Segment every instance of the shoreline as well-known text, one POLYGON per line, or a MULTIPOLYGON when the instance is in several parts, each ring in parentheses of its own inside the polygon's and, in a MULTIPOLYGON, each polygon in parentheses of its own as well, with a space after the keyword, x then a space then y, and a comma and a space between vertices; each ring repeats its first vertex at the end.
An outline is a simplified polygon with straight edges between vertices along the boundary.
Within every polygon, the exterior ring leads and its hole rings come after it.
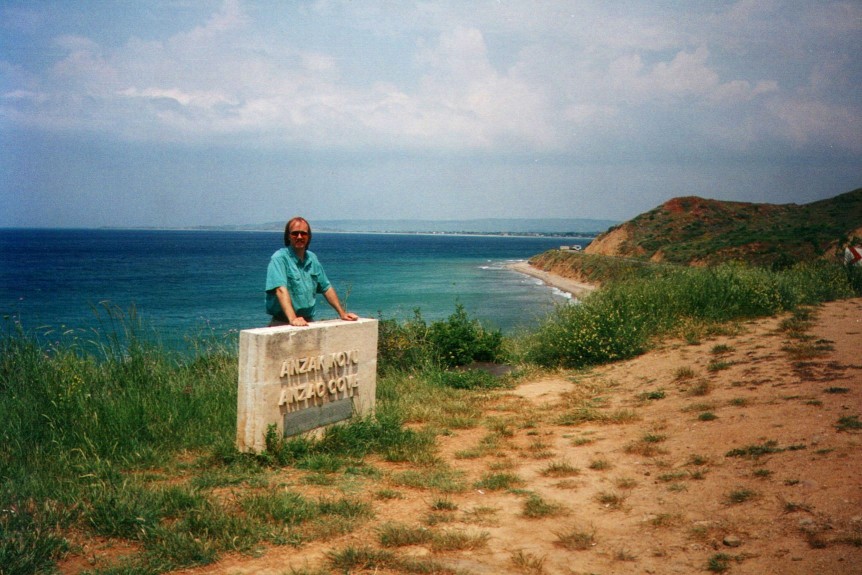
POLYGON ((536 278, 540 280, 547 285, 553 287, 569 294, 574 298, 578 298, 587 295, 597 289, 597 286, 584 283, 536 268, 526 261, 513 262, 506 265, 507 268, 513 271, 536 278))

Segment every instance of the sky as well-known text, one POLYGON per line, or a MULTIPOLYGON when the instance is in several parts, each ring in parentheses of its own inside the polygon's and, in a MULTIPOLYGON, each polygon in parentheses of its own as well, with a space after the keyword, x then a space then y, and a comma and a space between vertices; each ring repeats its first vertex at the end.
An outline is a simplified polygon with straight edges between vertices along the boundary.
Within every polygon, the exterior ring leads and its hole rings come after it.
POLYGON ((862 8, 860 1, 704 0, 476 0, 296 0, 0 1, 0 227, 195 226, 278 222, 298 214, 314 219, 589 218, 625 221, 679 195, 765 203, 810 203, 862 187, 862 8))

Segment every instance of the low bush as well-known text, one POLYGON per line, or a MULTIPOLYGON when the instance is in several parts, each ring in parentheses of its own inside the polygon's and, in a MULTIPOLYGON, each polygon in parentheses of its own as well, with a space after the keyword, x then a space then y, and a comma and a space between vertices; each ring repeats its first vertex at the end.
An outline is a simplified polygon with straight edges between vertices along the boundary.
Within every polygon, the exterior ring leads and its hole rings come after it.
POLYGON ((852 270, 823 260, 814 262, 799 264, 781 272, 776 275, 777 288, 781 296, 782 308, 786 310, 794 310, 797 306, 812 305, 827 301, 831 301, 856 295, 862 295, 862 284, 854 287, 852 270))
POLYGON ((405 371, 421 370, 433 363, 433 358, 429 352, 428 341, 428 327, 418 308, 416 308, 412 319, 402 322, 392 319, 379 318, 378 329, 378 369, 382 374, 398 370, 405 371))
POLYGON ((560 307, 541 327, 528 349, 527 360, 545 366, 578 367, 628 358, 644 351, 648 334, 640 329, 642 322, 635 314, 635 310, 623 301, 597 294, 581 304, 560 307))
POLYGON ((470 318, 462 305, 458 304, 454 313, 445 320, 432 322, 429 326, 422 317, 419 309, 414 310, 414 317, 410 320, 400 323, 395 320, 380 319, 378 335, 378 365, 383 373, 394 370, 421 370, 432 366, 454 367, 467 365, 476 361, 496 361, 502 354, 503 337, 501 331, 485 329, 478 320, 470 318))
POLYGON ((846 271, 839 265, 825 261, 802 264, 778 271, 732 263, 706 268, 673 268, 651 278, 620 281, 607 285, 581 302, 563 306, 548 317, 534 334, 529 336, 524 359, 541 365, 576 368, 628 358, 643 352, 654 338, 673 333, 691 322, 717 323, 771 315, 801 306, 852 296, 854 292, 846 271))
POLYGON ((856 296, 862 296, 862 266, 858 265, 846 266, 846 275, 851 288, 856 296))
POLYGON ((441 364, 447 367, 465 366, 475 361, 494 361, 498 358, 502 345, 502 333, 498 330, 486 330, 478 320, 470 319, 463 306, 458 304, 454 313, 445 321, 435 322, 430 326, 428 340, 434 355, 441 364))

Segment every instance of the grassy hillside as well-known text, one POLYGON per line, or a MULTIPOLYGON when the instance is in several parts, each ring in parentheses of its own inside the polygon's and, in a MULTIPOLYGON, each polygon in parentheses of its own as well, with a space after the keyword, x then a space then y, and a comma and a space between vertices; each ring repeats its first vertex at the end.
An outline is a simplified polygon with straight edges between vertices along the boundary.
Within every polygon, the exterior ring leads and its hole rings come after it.
POLYGON ((778 205, 720 201, 693 197, 675 198, 599 236, 587 249, 587 253, 620 256, 672 263, 703 265, 737 260, 779 268, 803 261, 809 261, 830 255, 853 237, 862 234, 862 188, 833 198, 803 205, 791 204, 778 205))

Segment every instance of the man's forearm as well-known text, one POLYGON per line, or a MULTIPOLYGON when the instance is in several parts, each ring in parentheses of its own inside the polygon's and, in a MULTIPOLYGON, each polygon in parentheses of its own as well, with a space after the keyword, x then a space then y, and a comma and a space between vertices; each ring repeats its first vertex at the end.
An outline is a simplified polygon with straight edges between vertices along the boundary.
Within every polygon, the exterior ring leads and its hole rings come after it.
POLYGON ((297 315, 292 305, 292 302, 288 291, 285 286, 276 287, 276 296, 285 315, 290 322, 296 319, 297 315))
POLYGON ((325 299, 336 312, 340 317, 346 315, 346 313, 342 306, 335 290, 331 285, 323 294, 325 299))

